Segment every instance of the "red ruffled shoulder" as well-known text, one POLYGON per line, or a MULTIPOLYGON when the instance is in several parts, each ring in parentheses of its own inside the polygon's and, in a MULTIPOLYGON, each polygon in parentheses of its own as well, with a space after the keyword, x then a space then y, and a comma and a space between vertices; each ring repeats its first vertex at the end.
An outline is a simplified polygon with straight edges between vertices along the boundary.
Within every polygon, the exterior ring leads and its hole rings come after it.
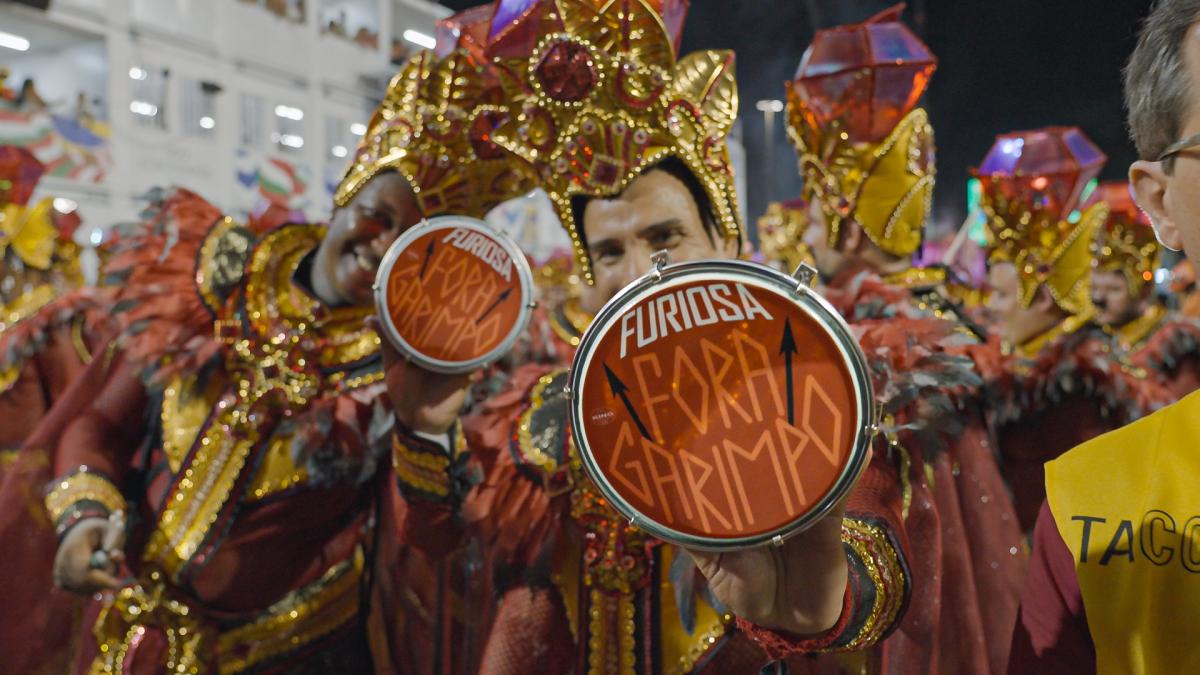
MULTIPOLYGON (((533 563, 551 542, 559 524, 560 509, 553 509, 553 496, 546 488, 542 473, 533 471, 523 455, 521 425, 535 423, 526 418, 532 409, 548 403, 533 393, 546 385, 554 369, 548 366, 532 365, 515 369, 507 389, 486 401, 477 412, 462 421, 473 461, 481 470, 482 480, 471 492, 463 507, 464 520, 484 539, 484 549, 494 552, 498 564, 528 565, 533 563)), ((561 418, 562 431, 565 435, 565 418, 561 418)), ((542 448, 549 456, 551 448, 542 448)))
POLYGON ((113 315, 120 329, 119 345, 138 367, 149 382, 161 383, 173 374, 196 369, 217 353, 221 347, 214 337, 214 312, 204 301, 197 283, 197 263, 210 232, 224 216, 217 208, 190 190, 175 188, 160 194, 142 216, 142 221, 132 226, 123 226, 105 270, 107 283, 120 288, 113 315))
POLYGON ((90 335, 102 335, 111 329, 111 311, 115 301, 116 289, 84 287, 69 292, 50 302, 31 315, 0 332, 0 371, 18 367, 26 360, 37 354, 48 341, 53 333, 70 326, 77 321, 82 322, 83 329, 90 335))
POLYGON ((876 401, 885 415, 895 422, 884 426, 906 426, 928 436, 930 449, 945 448, 938 436, 953 436, 960 432, 959 409, 965 401, 978 396, 983 383, 970 358, 963 350, 975 341, 957 323, 927 315, 918 309, 909 290, 886 282, 871 272, 861 271, 836 278, 823 294, 848 323, 864 352, 875 390, 876 401))
POLYGON ((1027 413, 1046 409, 1073 395, 1089 396, 1098 402, 1104 416, 1119 424, 1129 423, 1162 406, 1169 398, 1158 385, 1124 356, 1115 352, 1107 341, 1083 331, 1058 338, 1032 359, 1024 359, 1018 356, 1009 357, 1007 368, 1012 376, 992 383, 990 393, 1000 422, 1015 422, 1027 413))
POLYGON ((1200 357, 1200 320, 1173 314, 1168 317, 1147 339, 1141 349, 1137 350, 1130 356, 1136 366, 1163 373, 1173 372, 1184 360, 1200 357))

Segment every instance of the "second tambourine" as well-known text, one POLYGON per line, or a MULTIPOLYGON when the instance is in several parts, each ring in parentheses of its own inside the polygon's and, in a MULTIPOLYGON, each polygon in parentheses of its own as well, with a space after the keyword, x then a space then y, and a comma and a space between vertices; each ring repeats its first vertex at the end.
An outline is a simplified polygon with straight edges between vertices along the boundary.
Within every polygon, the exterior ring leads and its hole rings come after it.
POLYGON ((382 260, 375 283, 376 304, 385 335, 402 355, 426 369, 449 374, 470 372, 495 361, 509 351, 528 323, 533 305, 533 280, 528 261, 513 240, 506 234, 477 219, 459 216, 440 216, 414 226, 393 243, 382 260))

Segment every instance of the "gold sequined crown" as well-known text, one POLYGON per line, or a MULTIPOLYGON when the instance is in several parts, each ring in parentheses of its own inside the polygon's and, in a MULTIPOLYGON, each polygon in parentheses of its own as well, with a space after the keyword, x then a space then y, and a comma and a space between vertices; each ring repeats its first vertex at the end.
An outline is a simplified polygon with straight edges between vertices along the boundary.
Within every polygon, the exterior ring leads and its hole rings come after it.
POLYGON ((1045 286, 1061 309, 1072 316, 1091 312, 1090 293, 1091 245, 1110 208, 1100 201, 1079 212, 1074 212, 1084 188, 1100 171, 1107 158, 1076 128, 1052 127, 1040 130, 1001 135, 979 168, 972 171, 982 184, 982 204, 991 238, 989 257, 990 262, 1010 262, 1015 266, 1021 285, 1020 301, 1026 308, 1032 303, 1039 286, 1045 286))
POLYGON ((423 51, 410 58, 389 85, 383 101, 375 112, 351 164, 335 193, 335 204, 343 208, 373 176, 392 169, 405 176, 413 188, 424 217, 447 213, 481 217, 497 204, 534 188, 535 175, 529 166, 517 161, 492 141, 492 132, 509 117, 491 73, 464 49, 456 49, 440 60, 431 51, 423 51))
POLYGON ((787 88, 789 136, 797 152, 804 185, 803 198, 819 205, 828 223, 830 245, 836 245, 844 222, 855 221, 879 249, 902 258, 913 255, 920 246, 924 225, 930 211, 936 173, 933 131, 925 111, 915 107, 937 65, 933 54, 899 19, 900 5, 861 23, 819 31, 803 58, 795 78, 787 88))
POLYGON ((676 157, 695 175, 710 200, 719 229, 725 237, 738 237, 741 227, 726 137, 736 117, 738 101, 732 52, 701 51, 676 60, 672 36, 656 6, 648 0, 538 0, 520 19, 505 27, 493 23, 489 53, 500 65, 501 81, 515 115, 495 132, 496 142, 537 167, 541 185, 550 196, 560 220, 571 237, 580 273, 589 284, 594 280, 580 224, 575 222, 571 201, 574 196, 609 197, 621 193, 633 180, 665 158, 676 157))
POLYGON ((1101 183, 1095 197, 1110 207, 1110 213, 1093 244, 1094 266, 1103 271, 1118 272, 1125 275, 1131 294, 1139 295, 1147 284, 1153 283, 1154 273, 1161 264, 1160 255, 1161 251, 1150 221, 1133 200, 1127 182, 1101 183))

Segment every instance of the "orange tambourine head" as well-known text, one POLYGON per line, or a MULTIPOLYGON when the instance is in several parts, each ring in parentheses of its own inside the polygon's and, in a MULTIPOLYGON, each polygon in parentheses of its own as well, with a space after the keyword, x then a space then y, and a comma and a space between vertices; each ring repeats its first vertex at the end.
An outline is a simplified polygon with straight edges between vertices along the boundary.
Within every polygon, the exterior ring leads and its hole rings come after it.
POLYGON ((589 477, 619 512, 655 536, 681 545, 718 550, 754 546, 805 529, 845 495, 864 465, 873 418, 872 395, 862 354, 841 318, 818 296, 792 278, 752 262, 717 261, 674 265, 633 284, 605 307, 584 336, 572 370, 573 435, 589 477))
POLYGON ((386 338, 407 357, 427 369, 448 373, 469 372, 488 364, 506 354, 527 324, 533 302, 532 274, 525 256, 508 236, 477 219, 443 215, 408 230, 390 248, 382 261, 376 280, 376 302, 386 338))

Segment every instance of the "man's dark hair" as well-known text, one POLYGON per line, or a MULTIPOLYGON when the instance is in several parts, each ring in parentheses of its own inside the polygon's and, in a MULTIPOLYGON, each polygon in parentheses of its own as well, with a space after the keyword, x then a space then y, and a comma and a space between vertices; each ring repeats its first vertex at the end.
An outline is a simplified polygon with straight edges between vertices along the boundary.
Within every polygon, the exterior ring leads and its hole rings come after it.
MULTIPOLYGON (((1184 63, 1184 45, 1187 32, 1200 18, 1200 0, 1157 0, 1143 25, 1137 45, 1125 70, 1125 100, 1130 131, 1140 157, 1145 160, 1155 160, 1181 136, 1191 97, 1191 82, 1184 63)), ((1164 168, 1172 169, 1168 161, 1164 168)))
MULTIPOLYGON (((688 190, 697 206, 703 227, 710 241, 715 244, 722 236, 719 230, 714 208, 707 192, 691 170, 680 159, 668 156, 646 171, 660 170, 680 180, 688 190)), ((594 197, 583 195, 577 195, 572 198, 571 204, 574 219, 578 233, 585 247, 587 243, 583 223, 583 215, 587 205, 594 197)))

